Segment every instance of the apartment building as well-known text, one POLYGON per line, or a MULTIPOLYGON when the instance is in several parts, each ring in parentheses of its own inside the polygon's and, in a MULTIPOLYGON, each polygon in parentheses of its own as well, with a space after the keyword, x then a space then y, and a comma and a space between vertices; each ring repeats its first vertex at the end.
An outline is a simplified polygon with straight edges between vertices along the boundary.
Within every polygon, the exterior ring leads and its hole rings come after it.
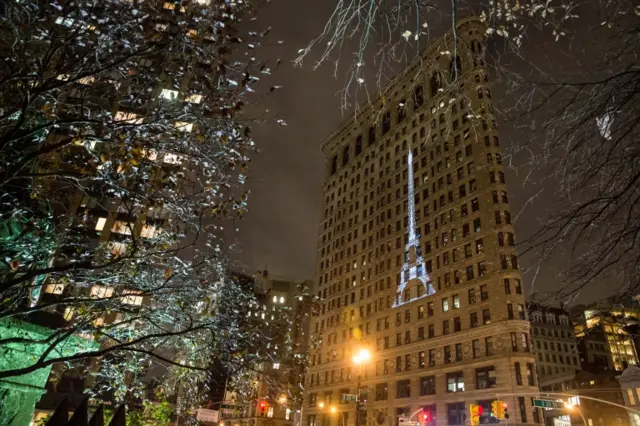
POLYGON ((575 335, 569 312, 559 308, 550 307, 535 303, 529 303, 527 307, 532 330, 532 350, 537 359, 537 371, 541 386, 547 380, 559 377, 567 373, 574 373, 581 368, 575 335))
POLYGON ((490 81, 483 57, 484 27, 478 19, 470 18, 456 23, 457 41, 450 32, 437 41, 387 87, 382 96, 342 123, 321 145, 328 164, 324 190, 324 215, 319 228, 317 294, 320 300, 311 324, 311 336, 321 338, 321 343, 311 348, 303 422, 308 426, 349 425, 397 425, 400 416, 415 418, 420 409, 426 425, 466 425, 469 404, 479 404, 484 408, 481 423, 491 422, 491 404, 500 393, 509 408, 509 425, 534 424, 540 420, 532 405, 530 393, 537 391, 536 369, 514 241, 514 231, 497 124, 492 112, 490 81), (353 395, 360 395, 359 403, 353 404, 353 395), (356 354, 371 354, 370 360, 356 354))
MULTIPOLYGON (((257 300, 257 306, 248 313, 249 317, 261 323, 271 322, 265 338, 269 343, 266 348, 275 347, 282 357, 275 356, 268 362, 263 362, 255 368, 267 374, 259 377, 250 385, 255 391, 250 397, 239 393, 233 386, 234 381, 228 378, 223 400, 220 405, 214 404, 213 408, 221 408, 221 422, 228 425, 283 426, 298 426, 302 407, 300 388, 304 375, 304 357, 308 349, 309 337, 308 331, 311 302, 308 292, 313 285, 310 281, 273 276, 265 270, 243 281, 250 282, 257 300)), ((259 349, 264 351, 265 345, 261 344, 259 349)))

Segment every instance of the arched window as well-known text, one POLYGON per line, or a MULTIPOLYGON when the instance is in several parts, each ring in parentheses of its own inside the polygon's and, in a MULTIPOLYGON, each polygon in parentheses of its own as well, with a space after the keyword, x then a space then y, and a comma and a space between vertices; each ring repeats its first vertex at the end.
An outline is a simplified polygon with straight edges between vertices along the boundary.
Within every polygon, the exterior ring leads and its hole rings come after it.
POLYGON ((454 60, 451 61, 450 66, 450 73, 451 81, 455 81, 462 72, 462 67, 461 58, 457 55, 454 62, 454 60))
POLYGON ((331 175, 335 174, 337 171, 338 159, 337 155, 335 156, 333 156, 331 162, 331 175))

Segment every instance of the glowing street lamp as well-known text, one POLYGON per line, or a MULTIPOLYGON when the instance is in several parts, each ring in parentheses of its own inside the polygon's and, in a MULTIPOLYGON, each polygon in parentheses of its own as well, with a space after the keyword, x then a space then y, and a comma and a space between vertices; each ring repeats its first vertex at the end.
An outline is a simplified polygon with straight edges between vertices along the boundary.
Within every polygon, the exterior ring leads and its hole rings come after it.
POLYGON ((318 405, 321 409, 325 407, 325 406, 324 402, 320 402, 318 405))
POLYGON ((361 364, 366 362, 370 360, 371 358, 371 354, 369 350, 365 349, 360 349, 358 353, 357 354, 353 356, 353 360, 354 364, 361 364))

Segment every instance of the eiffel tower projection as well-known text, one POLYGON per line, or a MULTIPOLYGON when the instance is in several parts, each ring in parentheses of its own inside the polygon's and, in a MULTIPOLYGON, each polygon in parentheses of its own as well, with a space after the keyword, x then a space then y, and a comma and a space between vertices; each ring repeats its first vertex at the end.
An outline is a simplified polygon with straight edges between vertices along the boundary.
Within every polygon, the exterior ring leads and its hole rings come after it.
POLYGON ((431 280, 428 274, 422 254, 419 236, 416 232, 415 207, 413 170, 413 158, 411 147, 409 147, 407 159, 408 167, 408 241, 405 247, 405 259, 400 274, 400 282, 397 290, 396 297, 393 307, 398 307, 410 301, 426 297, 435 293, 431 280), (420 292, 418 287, 412 288, 407 285, 414 280, 419 280, 424 287, 424 291, 420 292))

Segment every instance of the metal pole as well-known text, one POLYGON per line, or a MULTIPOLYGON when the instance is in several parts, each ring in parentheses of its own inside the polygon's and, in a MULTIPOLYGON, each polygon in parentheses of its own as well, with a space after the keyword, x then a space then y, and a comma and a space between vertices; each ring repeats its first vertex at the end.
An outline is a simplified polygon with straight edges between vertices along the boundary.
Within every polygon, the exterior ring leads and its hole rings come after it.
POLYGON ((361 378, 360 369, 359 369, 357 377, 357 383, 356 404, 356 417, 355 426, 359 426, 360 414, 360 398, 361 392, 360 394, 361 378))

